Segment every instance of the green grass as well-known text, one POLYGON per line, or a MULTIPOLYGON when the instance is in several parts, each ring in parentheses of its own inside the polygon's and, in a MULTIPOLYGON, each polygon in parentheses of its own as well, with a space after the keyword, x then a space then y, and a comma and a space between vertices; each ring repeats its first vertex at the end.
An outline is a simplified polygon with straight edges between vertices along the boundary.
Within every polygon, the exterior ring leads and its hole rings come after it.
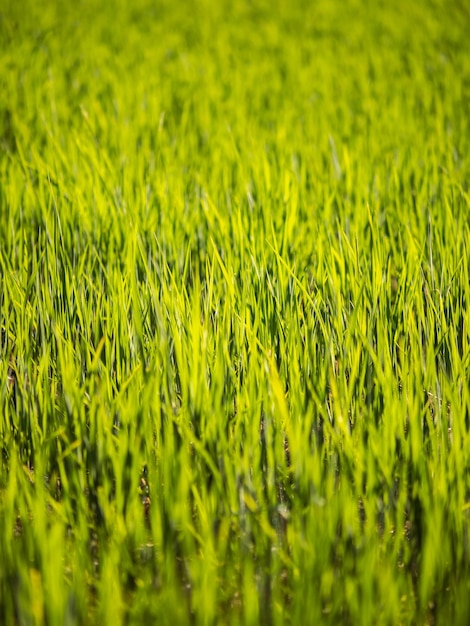
POLYGON ((10 625, 167 624, 467 624, 470 617, 470 191, 470 99, 469 10, 465 2, 253 1, 220 2, 5 0, 0 11, 0 621, 10 625))

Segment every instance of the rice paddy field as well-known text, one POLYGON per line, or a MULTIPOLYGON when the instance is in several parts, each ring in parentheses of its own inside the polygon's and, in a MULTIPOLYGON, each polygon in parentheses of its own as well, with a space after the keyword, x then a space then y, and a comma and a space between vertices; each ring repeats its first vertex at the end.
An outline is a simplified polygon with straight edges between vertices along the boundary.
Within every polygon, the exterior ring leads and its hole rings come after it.
POLYGON ((0 12, 0 622, 6 626, 141 625, 470 624, 470 47, 470 6, 464 1, 193 0, 126 0, 2 0, 0 12))

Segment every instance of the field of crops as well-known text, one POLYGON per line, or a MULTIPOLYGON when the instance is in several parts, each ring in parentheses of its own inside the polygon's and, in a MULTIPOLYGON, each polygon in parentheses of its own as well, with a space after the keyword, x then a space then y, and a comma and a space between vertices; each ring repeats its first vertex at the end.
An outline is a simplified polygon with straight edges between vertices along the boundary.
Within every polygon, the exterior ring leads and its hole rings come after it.
POLYGON ((465 625, 470 623, 470 53, 470 7, 466 1, 199 0, 4 0, 0 5, 0 618, 4 626, 343 624, 465 625))

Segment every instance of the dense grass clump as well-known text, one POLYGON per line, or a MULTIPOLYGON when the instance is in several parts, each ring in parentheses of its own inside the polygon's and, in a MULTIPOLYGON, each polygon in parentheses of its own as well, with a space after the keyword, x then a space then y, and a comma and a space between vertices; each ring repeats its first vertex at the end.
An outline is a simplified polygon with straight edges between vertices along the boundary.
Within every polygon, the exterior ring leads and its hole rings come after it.
POLYGON ((470 617, 470 258, 470 102, 469 7, 457 0, 375 2, 315 0, 217 2, 6 0, 0 11, 0 621, 5 625, 144 624, 467 624, 470 617))

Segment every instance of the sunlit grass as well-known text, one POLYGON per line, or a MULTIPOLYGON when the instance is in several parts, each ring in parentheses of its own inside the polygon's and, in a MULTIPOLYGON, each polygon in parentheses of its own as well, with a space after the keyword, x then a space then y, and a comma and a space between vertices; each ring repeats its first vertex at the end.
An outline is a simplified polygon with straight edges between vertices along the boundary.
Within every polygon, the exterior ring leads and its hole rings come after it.
POLYGON ((82 2, 8 2, 0 12, 0 440, 0 613, 4 624, 339 624, 466 624, 470 613, 470 453, 469 106, 470 60, 466 41, 470 19, 465 3, 285 2, 82 2))

